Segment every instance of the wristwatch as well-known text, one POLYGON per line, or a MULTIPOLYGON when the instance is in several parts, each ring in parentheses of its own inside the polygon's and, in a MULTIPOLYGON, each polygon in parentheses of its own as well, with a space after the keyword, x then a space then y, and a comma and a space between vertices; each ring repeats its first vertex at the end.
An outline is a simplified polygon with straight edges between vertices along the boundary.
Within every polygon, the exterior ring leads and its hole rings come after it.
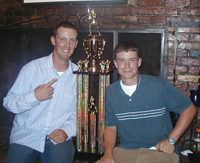
POLYGON ((167 138, 167 139, 169 143, 170 144, 175 145, 176 143, 175 139, 174 139, 170 137, 167 138))

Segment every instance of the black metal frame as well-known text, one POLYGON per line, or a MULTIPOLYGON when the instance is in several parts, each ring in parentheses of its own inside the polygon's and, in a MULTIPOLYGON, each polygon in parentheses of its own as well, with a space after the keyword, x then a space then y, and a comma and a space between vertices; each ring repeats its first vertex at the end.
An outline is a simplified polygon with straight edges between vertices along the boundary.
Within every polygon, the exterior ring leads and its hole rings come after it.
POLYGON ((53 0, 48 0, 46 1, 40 0, 40 2, 34 2, 33 0, 30 2, 25 1, 27 0, 22 0, 22 4, 25 5, 53 5, 57 4, 55 5, 71 4, 126 4, 127 2, 127 0, 55 0, 51 1, 53 0))

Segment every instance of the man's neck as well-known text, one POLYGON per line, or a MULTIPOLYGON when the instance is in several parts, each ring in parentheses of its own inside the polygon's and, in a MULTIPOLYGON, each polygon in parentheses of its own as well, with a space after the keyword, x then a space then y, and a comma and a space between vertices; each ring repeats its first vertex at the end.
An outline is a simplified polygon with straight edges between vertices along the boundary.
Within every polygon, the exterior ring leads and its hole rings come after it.
POLYGON ((56 56, 53 56, 53 60, 54 68, 59 72, 64 72, 66 69, 67 71, 67 69, 69 65, 69 60, 61 60, 56 57, 56 56))
POLYGON ((136 76, 135 77, 130 79, 126 79, 122 78, 122 83, 125 85, 129 86, 134 85, 138 83, 138 75, 136 76))
POLYGON ((57 71, 60 72, 65 72, 63 71, 67 70, 68 66, 69 66, 69 62, 67 63, 62 63, 64 64, 60 63, 58 64, 54 62, 54 66, 57 71))

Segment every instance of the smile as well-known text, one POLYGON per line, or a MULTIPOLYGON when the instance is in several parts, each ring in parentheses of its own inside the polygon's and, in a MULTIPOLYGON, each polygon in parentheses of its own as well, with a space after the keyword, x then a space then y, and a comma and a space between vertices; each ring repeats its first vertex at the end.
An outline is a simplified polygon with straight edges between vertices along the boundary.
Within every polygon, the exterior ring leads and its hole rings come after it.
POLYGON ((71 50, 67 49, 69 50, 66 49, 62 50, 67 53, 71 50))

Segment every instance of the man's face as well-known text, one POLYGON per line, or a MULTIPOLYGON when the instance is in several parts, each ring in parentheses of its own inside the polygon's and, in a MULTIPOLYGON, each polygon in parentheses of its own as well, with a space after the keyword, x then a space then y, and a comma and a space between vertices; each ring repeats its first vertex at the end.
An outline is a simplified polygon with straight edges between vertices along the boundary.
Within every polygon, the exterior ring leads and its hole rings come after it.
POLYGON ((54 38, 54 36, 51 37, 51 41, 54 46, 54 55, 60 60, 69 60, 78 44, 77 35, 78 35, 76 31, 77 30, 61 27, 57 30, 57 34, 54 38))
POLYGON ((137 83, 138 77, 138 68, 141 66, 142 60, 141 58, 138 58, 137 52, 133 51, 127 51, 129 52, 124 51, 126 52, 120 52, 116 54, 116 59, 114 61, 115 66, 118 70, 118 73, 121 75, 123 83, 127 85, 132 85, 137 83))

